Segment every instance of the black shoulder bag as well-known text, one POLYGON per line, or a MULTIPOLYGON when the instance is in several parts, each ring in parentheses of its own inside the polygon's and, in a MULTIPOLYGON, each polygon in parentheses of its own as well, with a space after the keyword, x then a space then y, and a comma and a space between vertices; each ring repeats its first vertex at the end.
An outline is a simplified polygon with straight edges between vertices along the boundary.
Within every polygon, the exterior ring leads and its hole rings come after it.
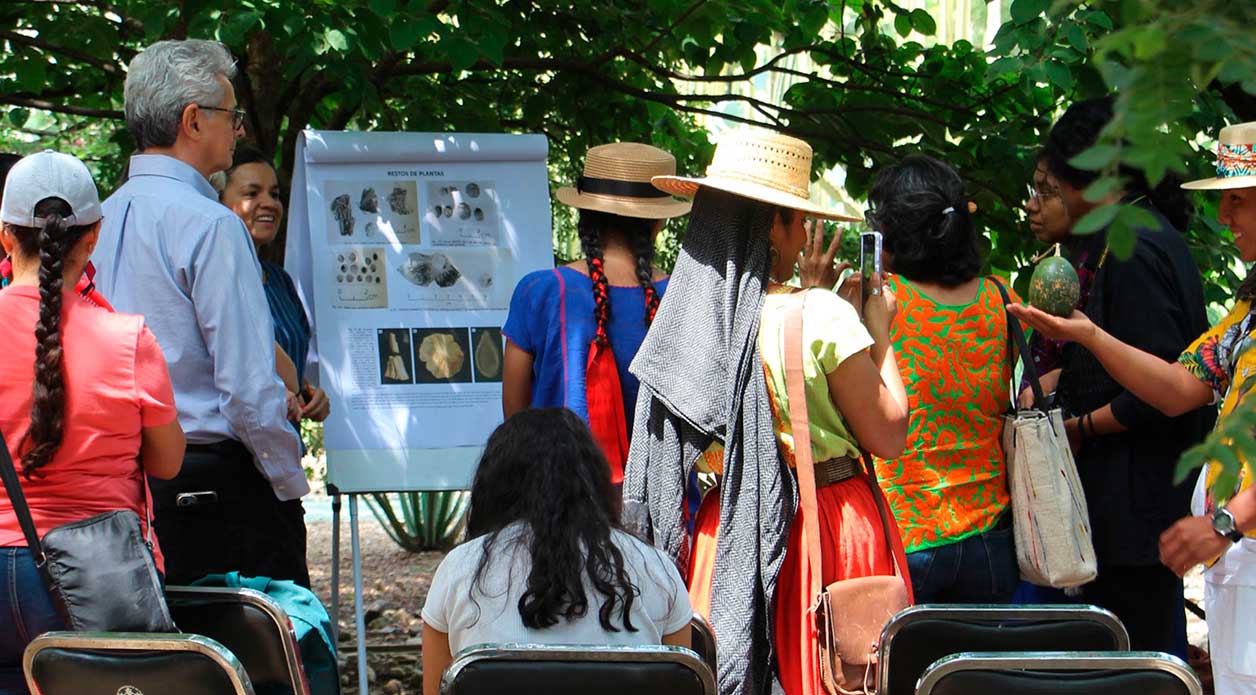
MULTIPOLYGON (((0 475, 24 535, 56 608, 69 630, 83 631, 177 632, 165 600, 163 588, 151 552, 151 519, 149 523, 150 540, 145 541, 137 514, 129 510, 108 512, 53 528, 40 540, 18 478, 18 473, 2 434, 0 434, 0 475)), ((145 510, 149 509, 145 492, 145 510)))

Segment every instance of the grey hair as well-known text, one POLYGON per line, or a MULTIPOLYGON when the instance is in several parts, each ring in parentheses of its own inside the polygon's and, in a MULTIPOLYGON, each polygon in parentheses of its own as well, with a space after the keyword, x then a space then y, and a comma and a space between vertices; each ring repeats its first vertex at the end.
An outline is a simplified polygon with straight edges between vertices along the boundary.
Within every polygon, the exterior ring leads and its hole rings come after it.
POLYGON ((125 117, 128 129, 140 151, 153 147, 170 147, 176 141, 183 112, 189 104, 218 105, 225 96, 223 87, 217 80, 218 74, 231 81, 236 73, 235 61, 225 46, 215 41, 190 39, 160 41, 146 48, 130 62, 124 88, 125 117))

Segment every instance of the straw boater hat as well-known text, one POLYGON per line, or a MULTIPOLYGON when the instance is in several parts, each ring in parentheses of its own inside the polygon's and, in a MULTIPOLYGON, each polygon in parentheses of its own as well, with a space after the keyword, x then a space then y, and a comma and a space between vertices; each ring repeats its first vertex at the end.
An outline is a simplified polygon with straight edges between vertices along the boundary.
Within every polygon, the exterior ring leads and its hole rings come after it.
POLYGON ((676 200, 651 184, 652 177, 674 174, 676 169, 675 159, 670 153, 649 145, 637 143, 614 143, 593 147, 587 153, 583 173, 574 186, 560 187, 556 194, 559 201, 574 208, 600 211, 629 217, 649 219, 664 219, 688 214, 692 202, 676 200))
POLYGON ((1182 185, 1182 188, 1194 190, 1219 190, 1256 187, 1256 151, 1253 146, 1256 142, 1256 122, 1248 122, 1221 128, 1217 149, 1216 177, 1188 182, 1182 185))
POLYGON ((662 191, 684 197, 693 197, 700 186, 707 186, 762 202, 802 211, 808 216, 854 222, 860 220, 814 204, 810 200, 809 188, 812 157, 812 148, 805 141, 772 132, 746 129, 725 135, 717 145, 712 162, 701 179, 665 175, 653 177, 653 184, 662 191))

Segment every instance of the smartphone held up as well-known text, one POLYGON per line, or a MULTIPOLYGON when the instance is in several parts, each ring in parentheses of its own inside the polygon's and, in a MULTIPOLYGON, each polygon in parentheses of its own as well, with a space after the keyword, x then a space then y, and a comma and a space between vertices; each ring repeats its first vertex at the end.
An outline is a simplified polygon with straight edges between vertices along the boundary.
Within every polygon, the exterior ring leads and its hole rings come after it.
POLYGON ((880 283, 873 283, 874 275, 880 279, 882 271, 882 236, 880 232, 874 231, 860 233, 860 246, 859 269, 861 284, 861 310, 870 295, 879 295, 881 291, 880 283))

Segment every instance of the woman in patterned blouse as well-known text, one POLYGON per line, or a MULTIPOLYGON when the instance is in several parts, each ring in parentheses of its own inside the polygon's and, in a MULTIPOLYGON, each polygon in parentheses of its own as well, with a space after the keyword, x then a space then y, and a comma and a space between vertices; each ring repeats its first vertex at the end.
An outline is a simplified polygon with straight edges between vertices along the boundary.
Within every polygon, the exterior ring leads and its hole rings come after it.
POLYGON ((1004 458, 1000 437, 1002 417, 1009 407, 1013 364, 999 279, 979 276, 981 264, 973 222, 959 175, 945 163, 915 154, 880 172, 871 191, 869 222, 884 235, 885 260, 900 309, 891 329, 894 350, 911 405, 907 447, 898 459, 877 460, 877 474, 902 531, 916 601, 925 602, 1007 603, 1019 582, 1012 538, 1004 458))

